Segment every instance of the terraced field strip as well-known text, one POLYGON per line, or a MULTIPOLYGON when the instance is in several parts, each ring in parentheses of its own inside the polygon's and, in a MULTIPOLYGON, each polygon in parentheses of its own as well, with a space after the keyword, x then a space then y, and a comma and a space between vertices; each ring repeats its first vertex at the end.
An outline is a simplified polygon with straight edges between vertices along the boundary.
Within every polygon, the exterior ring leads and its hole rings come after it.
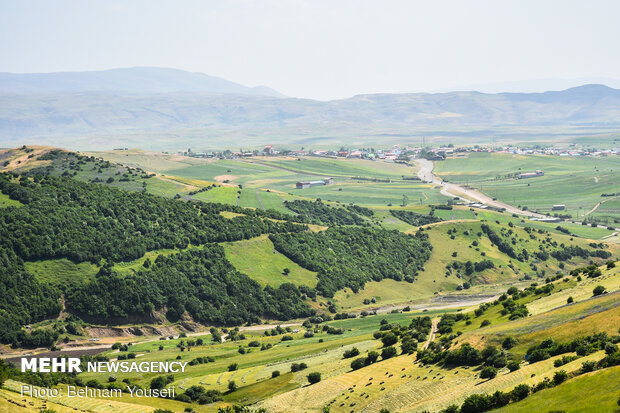
POLYGON ((553 406, 555 411, 564 411, 568 413, 586 412, 591 413, 605 413, 617 411, 617 399, 620 392, 620 365, 577 376, 558 386, 540 391, 531 395, 519 403, 513 403, 498 410, 498 412, 530 412, 539 411, 541 406, 553 406))
POLYGON ((25 395, 23 396, 18 393, 4 389, 0 389, 0 412, 7 413, 27 413, 35 411, 39 411, 45 409, 51 409, 59 413, 65 413, 69 412, 73 413, 80 410, 70 407, 64 406, 50 402, 50 401, 33 398, 25 395))
MULTIPOLYGON (((70 397, 66 395, 66 391, 63 391, 61 396, 55 397, 41 397, 40 400, 47 400, 60 405, 85 411, 92 411, 104 413, 113 413, 117 412, 124 413, 137 413, 152 412, 154 408, 147 406, 143 406, 104 399, 83 397, 70 397)), ((7 380, 3 386, 11 391, 20 392, 22 383, 11 380, 7 380)), ((41 391, 44 388, 33 386, 41 391)))
POLYGON ((431 380, 427 380, 404 383, 395 390, 378 399, 370 406, 368 411, 373 411, 378 406, 384 406, 392 411, 413 412, 424 410, 436 411, 444 408, 451 404, 459 404, 467 397, 472 394, 486 393, 490 394, 498 390, 507 391, 522 383, 533 385, 541 381, 546 377, 552 378, 555 371, 564 370, 570 373, 580 369, 582 362, 589 360, 598 360, 605 356, 603 351, 598 352, 581 358, 557 368, 553 364, 554 360, 562 357, 562 355, 536 363, 522 365, 521 369, 511 373, 505 368, 501 370, 496 378, 490 380, 480 379, 477 371, 470 368, 444 369, 437 370, 442 376, 442 386, 431 380))
POLYGON ((613 292, 620 289, 620 265, 609 272, 604 272, 602 276, 595 278, 586 278, 575 286, 536 300, 527 305, 528 309, 532 315, 538 314, 560 307, 567 305, 567 301, 568 297, 572 297, 575 302, 580 302, 591 298, 594 287, 598 285, 604 286, 608 292, 613 292))

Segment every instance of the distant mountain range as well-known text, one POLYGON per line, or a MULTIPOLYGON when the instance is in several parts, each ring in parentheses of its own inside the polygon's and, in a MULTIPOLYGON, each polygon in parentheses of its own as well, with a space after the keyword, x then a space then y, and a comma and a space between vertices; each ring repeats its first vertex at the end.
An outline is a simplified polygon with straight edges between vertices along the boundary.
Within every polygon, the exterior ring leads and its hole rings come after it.
POLYGON ((182 92, 224 94, 256 95, 278 97, 285 97, 278 92, 265 86, 251 87, 244 86, 227 80, 200 73, 194 73, 176 69, 148 67, 137 67, 133 68, 123 68, 100 71, 15 74, 17 73, 0 73, 0 93, 30 94, 35 93, 72 93, 95 92, 113 92, 136 93, 140 94, 182 92))
POLYGON ((573 78, 567 79, 547 78, 513 81, 473 84, 463 86, 444 88, 434 91, 437 92, 446 92, 462 90, 471 91, 476 91, 486 93, 502 93, 506 92, 519 93, 541 93, 547 91, 556 91, 563 90, 588 84, 603 84, 616 89, 620 88, 620 79, 601 77, 583 77, 581 78, 573 78))
POLYGON ((585 85, 564 90, 540 93, 508 93, 488 94, 477 92, 384 94, 359 95, 348 99, 323 102, 307 99, 287 98, 269 88, 251 88, 205 75, 169 69, 135 68, 95 72, 28 75, 0 74, 0 146, 37 142, 77 149, 115 145, 160 148, 176 148, 198 143, 201 147, 220 148, 244 143, 249 145, 264 141, 302 144, 376 142, 382 137, 403 137, 427 134, 458 136, 491 136, 556 133, 567 128, 582 134, 599 130, 609 132, 620 128, 620 91, 603 85, 585 85), (154 135, 168 134, 155 144, 154 135), (95 145, 93 136, 107 136, 95 145))

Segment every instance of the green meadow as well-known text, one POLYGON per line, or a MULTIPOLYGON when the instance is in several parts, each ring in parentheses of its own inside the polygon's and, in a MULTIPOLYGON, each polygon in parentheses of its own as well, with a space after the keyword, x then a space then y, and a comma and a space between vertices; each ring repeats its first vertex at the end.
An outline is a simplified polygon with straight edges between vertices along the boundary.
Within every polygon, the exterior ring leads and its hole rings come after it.
POLYGON ((317 284, 316 273, 310 271, 303 268, 280 253, 275 250, 273 245, 267 236, 262 236, 256 238, 244 241, 226 243, 222 244, 226 252, 226 256, 238 270, 246 274, 263 285, 270 285, 276 288, 283 283, 289 282, 298 285, 306 285, 314 287, 317 284), (290 271, 287 275, 285 272, 286 268, 290 271))
POLYGON ((539 411, 585 412, 602 413, 617 411, 618 407, 618 395, 620 391, 620 367, 616 366, 602 371, 589 373, 572 379, 555 388, 542 390, 522 401, 502 408, 496 411, 503 413, 513 413, 539 411))
POLYGON ((13 206, 17 207, 22 205, 19 201, 13 200, 7 195, 3 193, 0 192, 0 208, 3 208, 13 206))
POLYGON ((57 259, 53 260, 43 260, 25 263, 26 270, 32 274, 40 281, 48 283, 57 286, 67 286, 85 283, 93 279, 99 268, 95 265, 88 262, 75 263, 67 259, 57 259))
POLYGON ((492 197, 513 205, 524 207, 546 213, 555 212, 550 209, 555 204, 566 204, 566 211, 560 213, 568 213, 578 220, 591 216, 610 221, 620 219, 620 210, 616 199, 609 200, 601 194, 620 193, 620 157, 610 157, 573 156, 567 157, 539 155, 515 155, 495 153, 471 153, 468 157, 449 158, 442 162, 435 162, 435 172, 447 181, 469 185, 492 197), (535 171, 542 170, 545 176, 526 179, 518 179, 507 175, 535 171), (606 201, 600 210, 591 211, 600 201, 606 201))

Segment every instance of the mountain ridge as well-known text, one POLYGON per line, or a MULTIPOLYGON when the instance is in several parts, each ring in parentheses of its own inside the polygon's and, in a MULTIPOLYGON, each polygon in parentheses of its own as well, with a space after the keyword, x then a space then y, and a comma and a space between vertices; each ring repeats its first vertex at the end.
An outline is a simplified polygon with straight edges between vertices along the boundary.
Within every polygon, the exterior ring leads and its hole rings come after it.
POLYGON ((375 141, 377 137, 427 135, 474 136, 539 135, 546 132, 556 136, 559 130, 572 129, 578 133, 607 133, 620 127, 620 90, 593 84, 563 90, 540 93, 508 93, 490 94, 478 92, 379 94, 357 95, 346 99, 327 101, 242 93, 212 93, 188 90, 169 92, 160 89, 157 93, 111 90, 94 92, 82 91, 63 93, 3 93, 0 87, 0 145, 13 146, 29 142, 32 138, 49 145, 84 149, 107 149, 108 145, 172 149, 177 147, 203 145, 214 148, 224 148, 232 138, 239 144, 255 146, 267 140, 273 143, 304 144, 327 140, 334 144, 358 144, 375 141), (152 134, 171 134, 176 137, 173 142, 163 136, 155 143, 152 134), (93 136, 106 136, 104 140, 93 143, 93 136), (76 144, 74 137, 80 137, 81 143, 76 144))
POLYGON ((266 86, 248 87, 225 79, 196 72, 185 71, 177 69, 153 67, 134 67, 130 68, 120 68, 97 71, 37 73, 18 73, 0 72, 0 93, 30 94, 37 93, 112 92, 151 93, 189 92, 224 94, 259 95, 277 97, 284 97, 284 95, 266 86))

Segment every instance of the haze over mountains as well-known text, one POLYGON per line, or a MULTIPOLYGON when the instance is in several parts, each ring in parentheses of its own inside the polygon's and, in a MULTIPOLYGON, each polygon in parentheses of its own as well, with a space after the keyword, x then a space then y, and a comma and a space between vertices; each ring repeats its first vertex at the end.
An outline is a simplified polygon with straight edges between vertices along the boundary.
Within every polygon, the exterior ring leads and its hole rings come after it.
POLYGON ((266 137, 273 142, 311 144, 359 143, 388 136, 405 137, 420 134, 457 135, 524 133, 532 131, 567 129, 589 132, 609 131, 620 126, 620 91, 603 85, 585 85, 565 90, 540 93, 508 93, 488 94, 476 92, 422 93, 360 95, 343 100, 321 101, 283 97, 280 93, 266 87, 250 88, 218 78, 171 69, 134 68, 92 72, 41 74, 0 74, 0 147, 36 141, 79 149, 83 146, 106 148, 115 145, 161 148, 174 148, 197 142, 214 149, 238 144, 259 145, 266 137), (154 143, 153 134, 172 134, 159 143, 154 143), (106 140, 84 139, 89 136, 106 136, 106 140), (368 138, 350 140, 350 136, 364 136, 368 138))
POLYGON ((201 73, 194 73, 176 69, 149 67, 137 67, 113 69, 100 71, 74 72, 38 73, 17 74, 13 73, 0 73, 0 92, 5 93, 27 94, 34 93, 68 93, 93 92, 155 93, 185 92, 200 93, 229 94, 255 95, 279 97, 285 97, 278 92, 265 86, 249 87, 223 79, 201 73))

